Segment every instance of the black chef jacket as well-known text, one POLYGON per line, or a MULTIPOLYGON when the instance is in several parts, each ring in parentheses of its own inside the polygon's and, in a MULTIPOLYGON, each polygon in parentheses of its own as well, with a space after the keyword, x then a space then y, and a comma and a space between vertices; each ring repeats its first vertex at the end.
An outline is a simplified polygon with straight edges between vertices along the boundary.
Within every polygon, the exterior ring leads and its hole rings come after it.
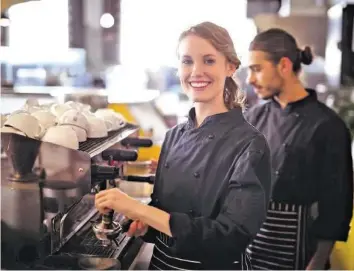
MULTIPOLYGON (((265 218, 267 206, 270 194, 271 178, 270 152, 264 136, 251 126, 244 118, 240 107, 228 112, 214 115, 206 118, 199 128, 195 128, 195 109, 190 110, 188 121, 173 128, 167 132, 162 148, 159 160, 151 205, 170 213, 170 226, 173 237, 173 241, 169 248, 170 255, 203 262, 205 268, 221 268, 223 264, 227 264, 244 252, 251 239, 259 230, 265 218)), ((154 243, 157 232, 150 228, 143 240, 154 243)))
POLYGON ((351 150, 351 138, 350 133, 345 124, 332 110, 317 100, 317 96, 314 90, 308 89, 309 95, 303 99, 289 104, 284 110, 274 99, 264 104, 251 108, 245 115, 247 120, 266 136, 271 151, 272 165, 276 176, 271 199, 277 202, 306 205, 317 203, 318 214, 311 231, 317 239, 330 240, 338 240, 345 241, 348 235, 353 207, 353 172, 351 150))

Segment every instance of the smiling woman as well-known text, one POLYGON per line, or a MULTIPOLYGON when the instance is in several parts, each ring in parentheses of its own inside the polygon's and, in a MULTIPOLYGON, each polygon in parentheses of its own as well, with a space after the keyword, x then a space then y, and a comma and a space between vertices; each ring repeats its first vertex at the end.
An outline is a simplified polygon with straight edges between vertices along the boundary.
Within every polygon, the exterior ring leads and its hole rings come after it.
POLYGON ((235 82, 231 78, 240 64, 235 51, 233 43, 228 33, 224 28, 209 22, 204 22, 188 29, 180 35, 178 50, 179 65, 178 70, 181 83, 184 91, 194 103, 194 108, 190 109, 188 121, 178 125, 167 132, 158 163, 152 200, 149 206, 144 205, 117 189, 106 190, 96 194, 96 206, 102 214, 111 208, 135 220, 130 227, 129 234, 141 235, 146 242, 151 242, 155 244, 150 268, 163 270, 186 269, 192 270, 201 269, 230 269, 234 270, 251 269, 250 263, 245 253, 246 247, 259 230, 266 215, 265 211, 269 200, 271 183, 270 153, 264 137, 243 118, 242 103, 235 82))
POLYGON ((182 86, 186 93, 193 102, 202 102, 211 101, 215 96, 222 95, 224 100, 225 106, 229 109, 243 106, 243 96, 232 77, 240 65, 240 61, 237 56, 231 38, 226 30, 210 22, 207 22, 193 27, 182 33, 179 40, 178 57, 180 61, 179 70, 182 86))

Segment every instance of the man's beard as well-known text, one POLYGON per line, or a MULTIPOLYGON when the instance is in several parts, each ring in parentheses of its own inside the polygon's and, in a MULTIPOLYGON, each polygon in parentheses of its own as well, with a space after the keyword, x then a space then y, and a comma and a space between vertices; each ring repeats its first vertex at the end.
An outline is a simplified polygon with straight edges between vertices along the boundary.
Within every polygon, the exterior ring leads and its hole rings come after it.
POLYGON ((281 91, 281 89, 279 88, 267 88, 267 95, 265 95, 261 98, 264 100, 269 100, 275 97, 278 97, 280 95, 281 91))
POLYGON ((273 89, 273 97, 278 97, 281 93, 282 92, 280 88, 275 88, 277 89, 273 89))
POLYGON ((283 84, 283 79, 279 77, 281 76, 276 76, 279 82, 278 86, 276 87, 267 87, 267 88, 269 95, 266 96, 267 100, 275 97, 279 97, 280 93, 281 95, 283 84))

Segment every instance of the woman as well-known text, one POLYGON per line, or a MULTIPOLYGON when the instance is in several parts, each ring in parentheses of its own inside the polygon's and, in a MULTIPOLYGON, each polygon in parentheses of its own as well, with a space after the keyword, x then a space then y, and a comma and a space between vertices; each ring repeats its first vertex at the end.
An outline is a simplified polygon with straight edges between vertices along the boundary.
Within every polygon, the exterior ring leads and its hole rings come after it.
POLYGON ((178 52, 180 81, 185 92, 194 103, 194 108, 190 109, 188 121, 173 128, 167 132, 160 156, 151 204, 146 206, 117 189, 103 191, 96 195, 96 206, 101 213, 112 209, 136 220, 130 227, 129 234, 142 235, 145 241, 155 243, 150 269, 250 269, 249 262, 244 253, 247 246, 260 228, 265 216, 270 192, 271 178, 270 153, 264 137, 243 119, 241 98, 237 86, 232 77, 240 64, 231 39, 227 31, 221 27, 209 22, 205 22, 192 27, 181 34, 179 41, 178 52))

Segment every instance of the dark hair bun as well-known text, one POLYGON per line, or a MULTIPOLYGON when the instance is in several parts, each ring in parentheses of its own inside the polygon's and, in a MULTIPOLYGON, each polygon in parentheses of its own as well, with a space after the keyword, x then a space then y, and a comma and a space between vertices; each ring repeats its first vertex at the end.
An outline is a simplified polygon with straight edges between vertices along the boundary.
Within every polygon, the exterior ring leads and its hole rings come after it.
POLYGON ((301 51, 301 62, 306 65, 307 65, 311 64, 313 60, 313 56, 311 48, 309 46, 305 46, 304 50, 301 51))

